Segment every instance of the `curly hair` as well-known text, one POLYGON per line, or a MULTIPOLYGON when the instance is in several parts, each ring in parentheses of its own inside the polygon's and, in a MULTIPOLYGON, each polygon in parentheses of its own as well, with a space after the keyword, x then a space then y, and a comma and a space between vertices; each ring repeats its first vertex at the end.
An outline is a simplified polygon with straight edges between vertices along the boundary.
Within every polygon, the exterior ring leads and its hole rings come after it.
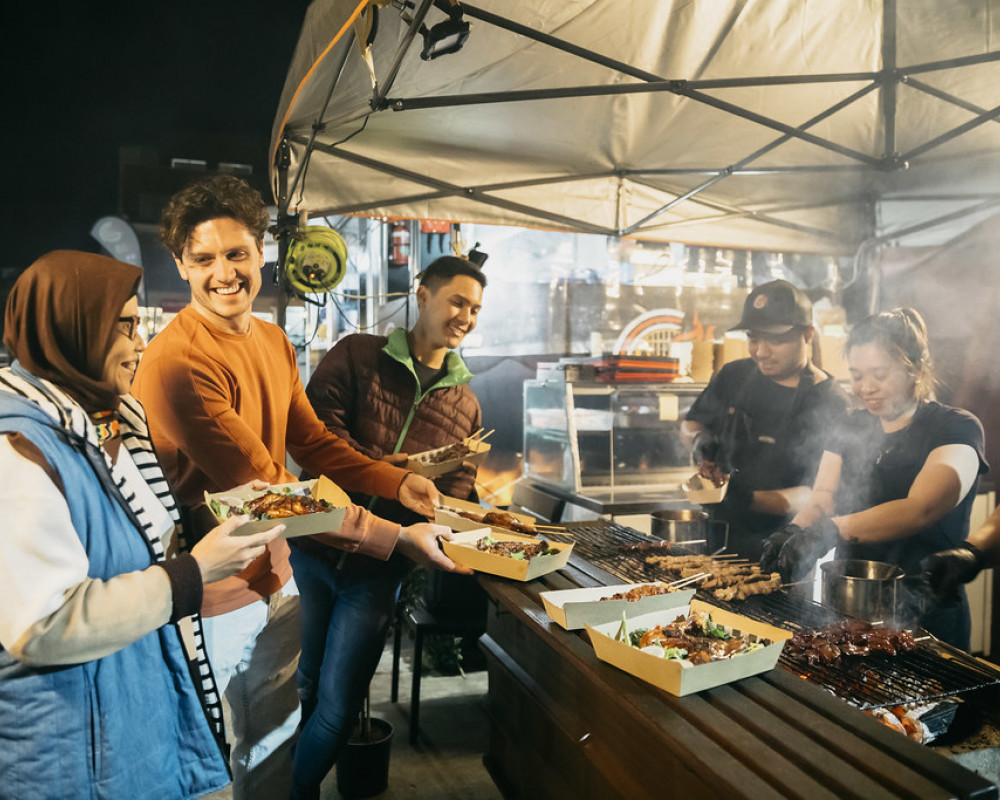
POLYGON ((934 393, 935 379, 928 343, 928 334, 925 322, 918 312, 911 308, 898 308, 870 316, 852 328, 847 339, 845 350, 849 352, 852 347, 875 342, 901 364, 913 380, 916 397, 921 400, 932 398, 934 393))
POLYGON ((244 225, 254 237, 259 247, 263 244, 264 235, 270 224, 270 214, 259 192, 241 179, 231 175, 217 174, 197 181, 174 195, 164 209, 160 223, 160 238, 175 257, 180 258, 195 228, 206 221, 223 217, 231 218, 244 225))

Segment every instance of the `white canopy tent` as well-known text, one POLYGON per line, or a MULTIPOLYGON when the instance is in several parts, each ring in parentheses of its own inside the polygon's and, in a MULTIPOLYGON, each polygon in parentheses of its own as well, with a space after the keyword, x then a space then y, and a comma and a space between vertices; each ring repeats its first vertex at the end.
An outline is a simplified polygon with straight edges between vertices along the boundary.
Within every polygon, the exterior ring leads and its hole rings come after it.
POLYGON ((481 0, 477 6, 436 0, 313 0, 289 70, 272 135, 272 176, 279 212, 439 219, 534 227, 744 249, 849 254, 888 241, 943 241, 1000 207, 1000 12, 991 0, 481 0), (422 61, 425 31, 450 18, 455 26, 471 25, 462 50, 422 61))

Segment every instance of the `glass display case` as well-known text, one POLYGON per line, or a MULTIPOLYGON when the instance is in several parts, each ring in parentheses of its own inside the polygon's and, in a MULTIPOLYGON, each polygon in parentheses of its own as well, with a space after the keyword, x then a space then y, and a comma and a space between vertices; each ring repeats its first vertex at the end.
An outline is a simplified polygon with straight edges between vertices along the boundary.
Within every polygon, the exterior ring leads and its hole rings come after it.
POLYGON ((679 439, 679 424, 706 385, 693 383, 613 384, 566 382, 559 380, 529 380, 524 383, 524 467, 525 477, 578 493, 664 488, 675 489, 692 473, 689 454, 679 439))

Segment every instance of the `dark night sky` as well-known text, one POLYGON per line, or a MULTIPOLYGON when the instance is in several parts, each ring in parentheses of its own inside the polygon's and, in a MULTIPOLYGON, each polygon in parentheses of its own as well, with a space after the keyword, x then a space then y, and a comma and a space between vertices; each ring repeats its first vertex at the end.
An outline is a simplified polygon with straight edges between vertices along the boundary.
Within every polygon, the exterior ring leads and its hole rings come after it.
POLYGON ((88 235, 92 223, 101 216, 116 213, 119 148, 123 145, 158 145, 175 134, 207 134, 218 137, 258 138, 263 157, 285 75, 301 26, 307 0, 182 0, 171 2, 42 2, 22 3, 4 13, 4 219, 6 231, 0 267, 21 269, 47 250, 65 247, 96 251, 97 243, 88 235))

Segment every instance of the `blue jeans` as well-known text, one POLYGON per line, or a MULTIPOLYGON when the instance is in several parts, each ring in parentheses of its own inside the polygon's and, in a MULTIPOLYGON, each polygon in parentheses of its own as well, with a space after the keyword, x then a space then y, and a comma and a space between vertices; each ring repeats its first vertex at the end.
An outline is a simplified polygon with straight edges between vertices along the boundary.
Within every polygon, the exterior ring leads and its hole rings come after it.
POLYGON ((302 649, 298 670, 298 682, 302 711, 302 724, 293 759, 293 799, 310 800, 319 796, 321 782, 340 756, 350 737, 381 655, 407 561, 398 555, 386 563, 360 555, 318 551, 310 542, 306 547, 292 546, 291 562, 301 596, 302 649))
POLYGON ((233 747, 231 756, 234 800, 258 800, 287 797, 290 791, 292 747, 300 718, 295 679, 299 648, 300 606, 295 580, 291 579, 283 588, 266 599, 228 613, 203 619, 206 649, 218 685, 231 711, 233 747))

